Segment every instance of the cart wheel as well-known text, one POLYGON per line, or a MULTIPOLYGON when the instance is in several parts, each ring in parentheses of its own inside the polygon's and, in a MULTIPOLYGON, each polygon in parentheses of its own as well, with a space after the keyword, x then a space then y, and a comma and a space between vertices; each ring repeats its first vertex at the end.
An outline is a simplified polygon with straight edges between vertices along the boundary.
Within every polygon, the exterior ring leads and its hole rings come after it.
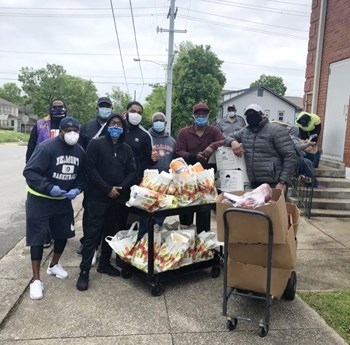
POLYGON ((285 299, 290 301, 294 300, 296 292, 297 277, 295 271, 293 271, 289 279, 283 295, 285 299))
POLYGON ((216 278, 220 276, 220 274, 221 270, 219 266, 213 266, 211 270, 211 276, 212 278, 216 278))
POLYGON ((268 333, 269 329, 269 325, 264 325, 266 326, 259 326, 259 337, 265 337, 268 333))
POLYGON ((122 268, 121 273, 122 278, 127 279, 131 277, 132 277, 132 272, 128 270, 123 269, 122 268))
POLYGON ((163 293, 164 289, 162 285, 163 284, 157 283, 150 285, 150 291, 153 297, 154 296, 159 296, 163 293))
POLYGON ((236 329, 238 322, 237 318, 234 318, 230 320, 227 320, 227 329, 230 331, 232 331, 236 329))

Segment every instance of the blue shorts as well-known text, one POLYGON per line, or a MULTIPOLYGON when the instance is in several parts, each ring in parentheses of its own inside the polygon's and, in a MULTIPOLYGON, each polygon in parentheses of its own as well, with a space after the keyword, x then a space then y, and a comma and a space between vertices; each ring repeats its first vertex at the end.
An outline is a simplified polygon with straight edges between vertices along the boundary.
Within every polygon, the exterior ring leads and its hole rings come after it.
POLYGON ((74 219, 74 214, 71 201, 67 199, 59 200, 54 200, 36 196, 29 193, 27 194, 26 209, 26 241, 28 246, 44 245, 47 241, 48 233, 53 240, 60 239, 67 239, 75 236, 74 219))

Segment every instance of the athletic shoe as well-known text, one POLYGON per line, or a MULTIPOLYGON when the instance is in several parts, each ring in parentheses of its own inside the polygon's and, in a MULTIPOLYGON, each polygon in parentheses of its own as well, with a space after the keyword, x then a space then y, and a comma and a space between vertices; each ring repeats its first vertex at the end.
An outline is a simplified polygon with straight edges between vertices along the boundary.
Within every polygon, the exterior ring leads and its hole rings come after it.
POLYGON ((48 266, 47 273, 47 274, 51 275, 55 275, 57 278, 64 279, 68 277, 68 273, 63 269, 62 265, 58 263, 52 267, 48 266))
POLYGON ((78 279, 77 282, 76 286, 77 290, 81 291, 85 291, 88 289, 89 283, 89 272, 85 271, 81 271, 78 279))
POLYGON ((53 240, 50 240, 42 246, 45 248, 50 248, 53 242, 51 241, 53 240))
POLYGON ((43 292, 44 288, 43 283, 39 280, 35 280, 30 283, 30 298, 34 300, 38 300, 43 298, 43 292))
POLYGON ((83 245, 84 244, 80 244, 80 245, 76 253, 79 255, 82 255, 83 245))
POLYGON ((100 265, 98 266, 97 271, 99 273, 106 274, 110 276, 120 276, 121 272, 110 264, 105 264, 101 266, 100 265))

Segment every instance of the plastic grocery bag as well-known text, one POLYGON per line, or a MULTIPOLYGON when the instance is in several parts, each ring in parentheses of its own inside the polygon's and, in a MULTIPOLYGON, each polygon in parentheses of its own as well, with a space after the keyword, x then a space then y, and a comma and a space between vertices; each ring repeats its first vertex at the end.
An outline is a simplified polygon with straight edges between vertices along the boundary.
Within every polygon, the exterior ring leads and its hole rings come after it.
POLYGON ((130 258, 130 253, 134 246, 137 240, 138 233, 137 229, 135 232, 135 227, 139 225, 139 222, 134 222, 131 226, 129 230, 122 230, 118 232, 113 236, 106 236, 105 240, 113 250, 117 253, 119 257, 128 261, 130 258))
POLYGON ((133 206, 141 208, 151 212, 155 210, 159 209, 159 193, 153 191, 143 187, 141 187, 137 185, 133 185, 131 188, 130 197, 127 203, 127 206, 133 206))
MULTIPOLYGON (((129 255, 131 256, 130 263, 134 266, 143 271, 146 272, 148 271, 148 233, 146 233, 142 238, 142 239, 138 241, 131 251, 129 255)), ((153 245, 154 253, 154 259, 159 251, 161 244, 161 233, 159 232, 154 232, 154 247, 153 245)))
POLYGON ((198 200, 200 199, 200 195, 197 192, 197 183, 196 174, 174 174, 173 179, 174 184, 175 188, 175 196, 179 202, 179 206, 186 206, 190 204, 194 204, 198 200))
POLYGON ((208 260, 213 258, 214 256, 214 249, 221 245, 220 244, 217 240, 216 234, 214 232, 210 231, 206 232, 204 231, 200 233, 199 233, 196 240, 196 245, 195 250, 194 261, 197 262, 208 260))
POLYGON ((214 170, 213 168, 205 170, 196 173, 197 185, 198 191, 201 196, 202 200, 203 203, 210 202, 215 202, 217 195, 217 191, 215 185, 215 177, 214 170))

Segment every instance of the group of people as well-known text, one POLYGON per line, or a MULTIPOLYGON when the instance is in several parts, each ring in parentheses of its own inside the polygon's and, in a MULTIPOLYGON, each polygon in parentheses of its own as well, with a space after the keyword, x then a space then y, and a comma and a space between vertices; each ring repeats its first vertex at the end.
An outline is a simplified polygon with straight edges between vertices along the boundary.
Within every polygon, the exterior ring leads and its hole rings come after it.
MULTIPOLYGON (((33 276, 30 286, 30 299, 42 299, 44 287, 40 275, 40 268, 44 247, 49 235, 53 241, 53 255, 46 272, 61 279, 67 278, 68 274, 59 262, 68 239, 74 236, 74 219, 71 201, 83 191, 83 235, 79 252, 82 256, 76 288, 82 292, 89 288, 89 273, 95 261, 97 248, 101 247, 97 272, 111 276, 120 276, 120 270, 110 263, 112 250, 104 239, 127 227, 129 210, 125 203, 129 199, 130 187, 141 182, 145 169, 169 170, 169 163, 176 157, 181 157, 189 164, 201 163, 205 169, 210 167, 210 156, 222 145, 230 146, 238 157, 245 153, 248 175, 253 187, 266 183, 285 190, 295 170, 296 154, 293 142, 286 129, 269 122, 259 105, 253 104, 245 108, 245 119, 237 114, 234 105, 229 106, 227 117, 217 125, 208 124, 209 108, 204 102, 194 105, 192 111, 192 124, 180 130, 176 141, 166 130, 166 116, 159 111, 152 116, 152 126, 148 131, 141 126, 143 107, 138 101, 129 102, 123 115, 114 112, 111 100, 107 97, 100 97, 97 102, 97 116, 81 126, 75 118, 67 116, 67 108, 63 100, 55 100, 51 102, 48 116, 38 122, 31 132, 26 158, 27 162, 23 174, 26 178, 28 195, 26 204, 27 244, 30 248, 33 276)), ((210 211, 196 214, 197 231, 210 230, 210 211)), ((187 213, 180 216, 180 224, 193 224, 194 213, 187 213)), ((147 231, 147 221, 140 217, 139 238, 147 231)), ((160 226, 164 219, 155 219, 160 226)))

